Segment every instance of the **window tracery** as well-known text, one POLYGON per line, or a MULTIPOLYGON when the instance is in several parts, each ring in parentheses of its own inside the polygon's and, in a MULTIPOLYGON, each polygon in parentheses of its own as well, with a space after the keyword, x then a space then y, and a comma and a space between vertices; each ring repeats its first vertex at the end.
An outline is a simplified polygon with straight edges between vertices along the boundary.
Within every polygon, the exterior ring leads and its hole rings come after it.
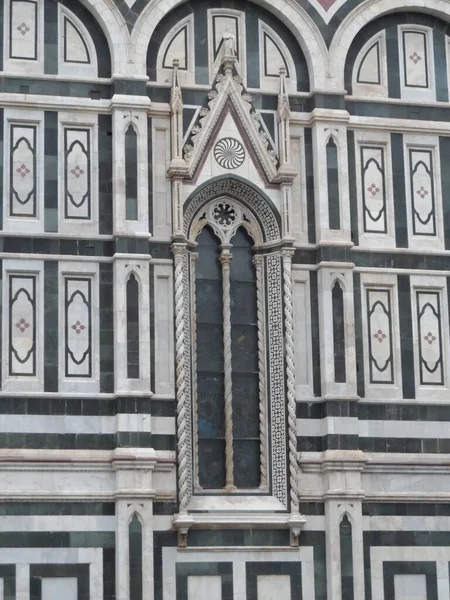
POLYGON ((262 303, 262 263, 255 267, 252 247, 259 237, 255 223, 242 207, 226 198, 221 198, 208 204, 193 224, 191 237, 196 243, 196 274, 191 274, 193 294, 191 322, 196 324, 192 332, 195 348, 193 363, 195 417, 194 461, 196 489, 223 489, 233 491, 241 487, 267 489, 267 431, 264 355, 264 320, 262 307, 257 312, 258 300, 262 303))
POLYGON ((192 519, 188 512, 198 510, 215 510, 218 506, 214 495, 236 491, 243 498, 258 495, 260 510, 290 510, 298 513, 298 485, 295 420, 295 370, 293 358, 291 272, 292 248, 282 248, 280 217, 270 200, 238 178, 231 176, 213 180, 200 187, 184 204, 184 235, 176 239, 172 247, 175 265, 175 294, 178 438, 179 514, 176 523, 178 529, 192 519), (221 404, 215 441, 217 455, 223 463, 217 468, 215 481, 206 482, 202 474, 202 463, 209 466, 212 462, 204 450, 206 433, 212 421, 203 424, 204 414, 201 362, 206 350, 209 358, 211 345, 202 341, 203 314, 202 305, 221 317, 219 325, 212 334, 220 367, 216 387, 221 394, 204 395, 207 400, 219 397, 221 404), (212 246, 210 263, 215 271, 215 291, 205 296, 210 302, 200 301, 203 241, 212 246), (236 308, 243 304, 234 297, 234 289, 239 289, 239 278, 246 280, 247 290, 239 290, 248 300, 248 314, 236 316, 236 308), (235 377, 243 367, 247 354, 253 362, 246 371, 250 391, 239 391, 235 377), (229 384, 225 387, 226 347, 231 348, 231 369, 228 363, 229 384), (245 406, 246 415, 242 415, 240 401, 252 397, 251 405, 245 406), (252 344, 251 351, 241 353, 239 341, 252 344), (246 279, 236 267, 239 259, 245 264, 246 279), (239 332, 239 325, 251 326, 242 339, 239 332), (289 436, 289 466, 285 460, 289 436), (250 423, 252 427, 239 431, 240 425, 250 423))

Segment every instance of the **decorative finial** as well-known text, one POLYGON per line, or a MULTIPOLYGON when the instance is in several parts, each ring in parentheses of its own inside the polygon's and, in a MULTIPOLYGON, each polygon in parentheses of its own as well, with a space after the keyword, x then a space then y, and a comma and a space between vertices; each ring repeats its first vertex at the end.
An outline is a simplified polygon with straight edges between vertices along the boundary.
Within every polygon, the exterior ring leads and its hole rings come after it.
POLYGON ((286 68, 283 64, 279 69, 280 85, 278 99, 278 116, 280 120, 286 120, 290 118, 290 110, 289 97, 287 92, 286 83, 286 68))
POLYGON ((170 103, 172 112, 177 113, 182 112, 183 108, 183 104, 180 84, 179 83, 179 79, 178 70, 180 62, 178 58, 174 58, 172 63, 173 67, 173 80, 171 92, 171 99, 170 103))

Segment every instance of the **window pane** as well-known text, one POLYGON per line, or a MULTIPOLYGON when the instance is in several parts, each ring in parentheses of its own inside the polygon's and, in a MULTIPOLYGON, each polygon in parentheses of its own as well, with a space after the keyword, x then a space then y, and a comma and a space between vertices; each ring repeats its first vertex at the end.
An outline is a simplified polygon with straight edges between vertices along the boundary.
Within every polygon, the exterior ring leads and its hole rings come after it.
POLYGON ((223 370, 224 365, 223 346, 223 332, 222 271, 219 259, 219 242, 211 230, 205 227, 197 239, 198 247, 198 259, 195 272, 196 284, 197 357, 197 389, 199 453, 199 482, 204 489, 217 489, 225 486, 224 406, 224 393, 223 370))
POLYGON ((252 260, 252 249, 253 243, 244 228, 240 228, 232 239, 231 284, 231 313, 233 408, 234 472, 236 487, 251 488, 258 487, 260 482, 259 433, 259 402, 258 357, 257 303, 256 284, 256 273, 252 260))
POLYGON ((132 272, 127 283, 126 293, 127 295, 127 377, 131 379, 139 378, 139 373, 140 369, 139 362, 140 359, 139 354, 139 284, 132 272))
POLYGON ((132 125, 130 125, 125 135, 125 160, 126 180, 125 184, 126 198, 126 220, 138 220, 137 189, 137 135, 132 125))

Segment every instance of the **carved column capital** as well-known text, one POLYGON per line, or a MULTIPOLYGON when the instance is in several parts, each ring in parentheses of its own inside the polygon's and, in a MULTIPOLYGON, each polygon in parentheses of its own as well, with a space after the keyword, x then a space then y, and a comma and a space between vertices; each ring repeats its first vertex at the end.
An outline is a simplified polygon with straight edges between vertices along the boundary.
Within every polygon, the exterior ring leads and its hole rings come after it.
POLYGON ((281 256, 284 262, 288 263, 292 263, 292 259, 296 250, 292 247, 283 247, 281 251, 281 256))
POLYGON ((171 245, 171 249, 174 256, 175 260, 184 258, 185 253, 187 248, 187 244, 183 242, 176 242, 171 245))
POLYGON ((252 261, 256 269, 257 270, 263 267, 264 259, 263 255, 259 254, 255 254, 252 258, 252 261))
POLYGON ((223 268, 230 268, 231 261, 232 259, 232 255, 229 251, 228 249, 223 249, 221 253, 219 259, 223 268))

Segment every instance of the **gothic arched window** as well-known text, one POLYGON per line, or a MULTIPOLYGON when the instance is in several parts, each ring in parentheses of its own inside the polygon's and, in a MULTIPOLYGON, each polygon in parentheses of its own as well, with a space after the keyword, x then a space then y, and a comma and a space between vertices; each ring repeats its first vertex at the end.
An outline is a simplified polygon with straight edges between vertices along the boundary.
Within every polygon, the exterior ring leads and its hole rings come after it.
POLYGON ((298 511, 297 455, 291 266, 292 248, 285 246, 281 238, 280 216, 270 199, 262 192, 237 177, 218 177, 198 188, 184 204, 184 235, 174 241, 172 248, 175 266, 175 318, 179 508, 178 529, 186 528, 186 512, 224 510, 220 494, 238 493, 241 510, 247 511, 247 498, 258 496, 257 506, 260 511, 298 511))
POLYGON ((263 344, 265 325, 262 311, 258 312, 258 277, 261 289, 262 268, 255 268, 254 237, 250 220, 238 206, 222 199, 209 206, 197 221, 191 278, 193 335, 193 381, 195 465, 194 470, 195 488, 221 490, 267 488, 267 433, 264 359, 258 364, 258 340, 263 344))
POLYGON ((195 287, 196 347, 193 366, 196 370, 196 385, 194 391, 197 414, 197 444, 198 450, 197 487, 205 489, 251 489, 266 485, 265 476, 260 467, 261 460, 260 453, 266 454, 265 448, 261 448, 261 440, 265 440, 266 423, 260 423, 259 410, 260 401, 266 403, 266 397, 260 397, 260 389, 264 390, 263 382, 259 383, 259 378, 265 375, 258 370, 258 327, 263 331, 264 323, 258 323, 256 270, 252 260, 254 243, 245 228, 241 226, 234 230, 227 244, 210 227, 206 225, 196 239, 195 287))

